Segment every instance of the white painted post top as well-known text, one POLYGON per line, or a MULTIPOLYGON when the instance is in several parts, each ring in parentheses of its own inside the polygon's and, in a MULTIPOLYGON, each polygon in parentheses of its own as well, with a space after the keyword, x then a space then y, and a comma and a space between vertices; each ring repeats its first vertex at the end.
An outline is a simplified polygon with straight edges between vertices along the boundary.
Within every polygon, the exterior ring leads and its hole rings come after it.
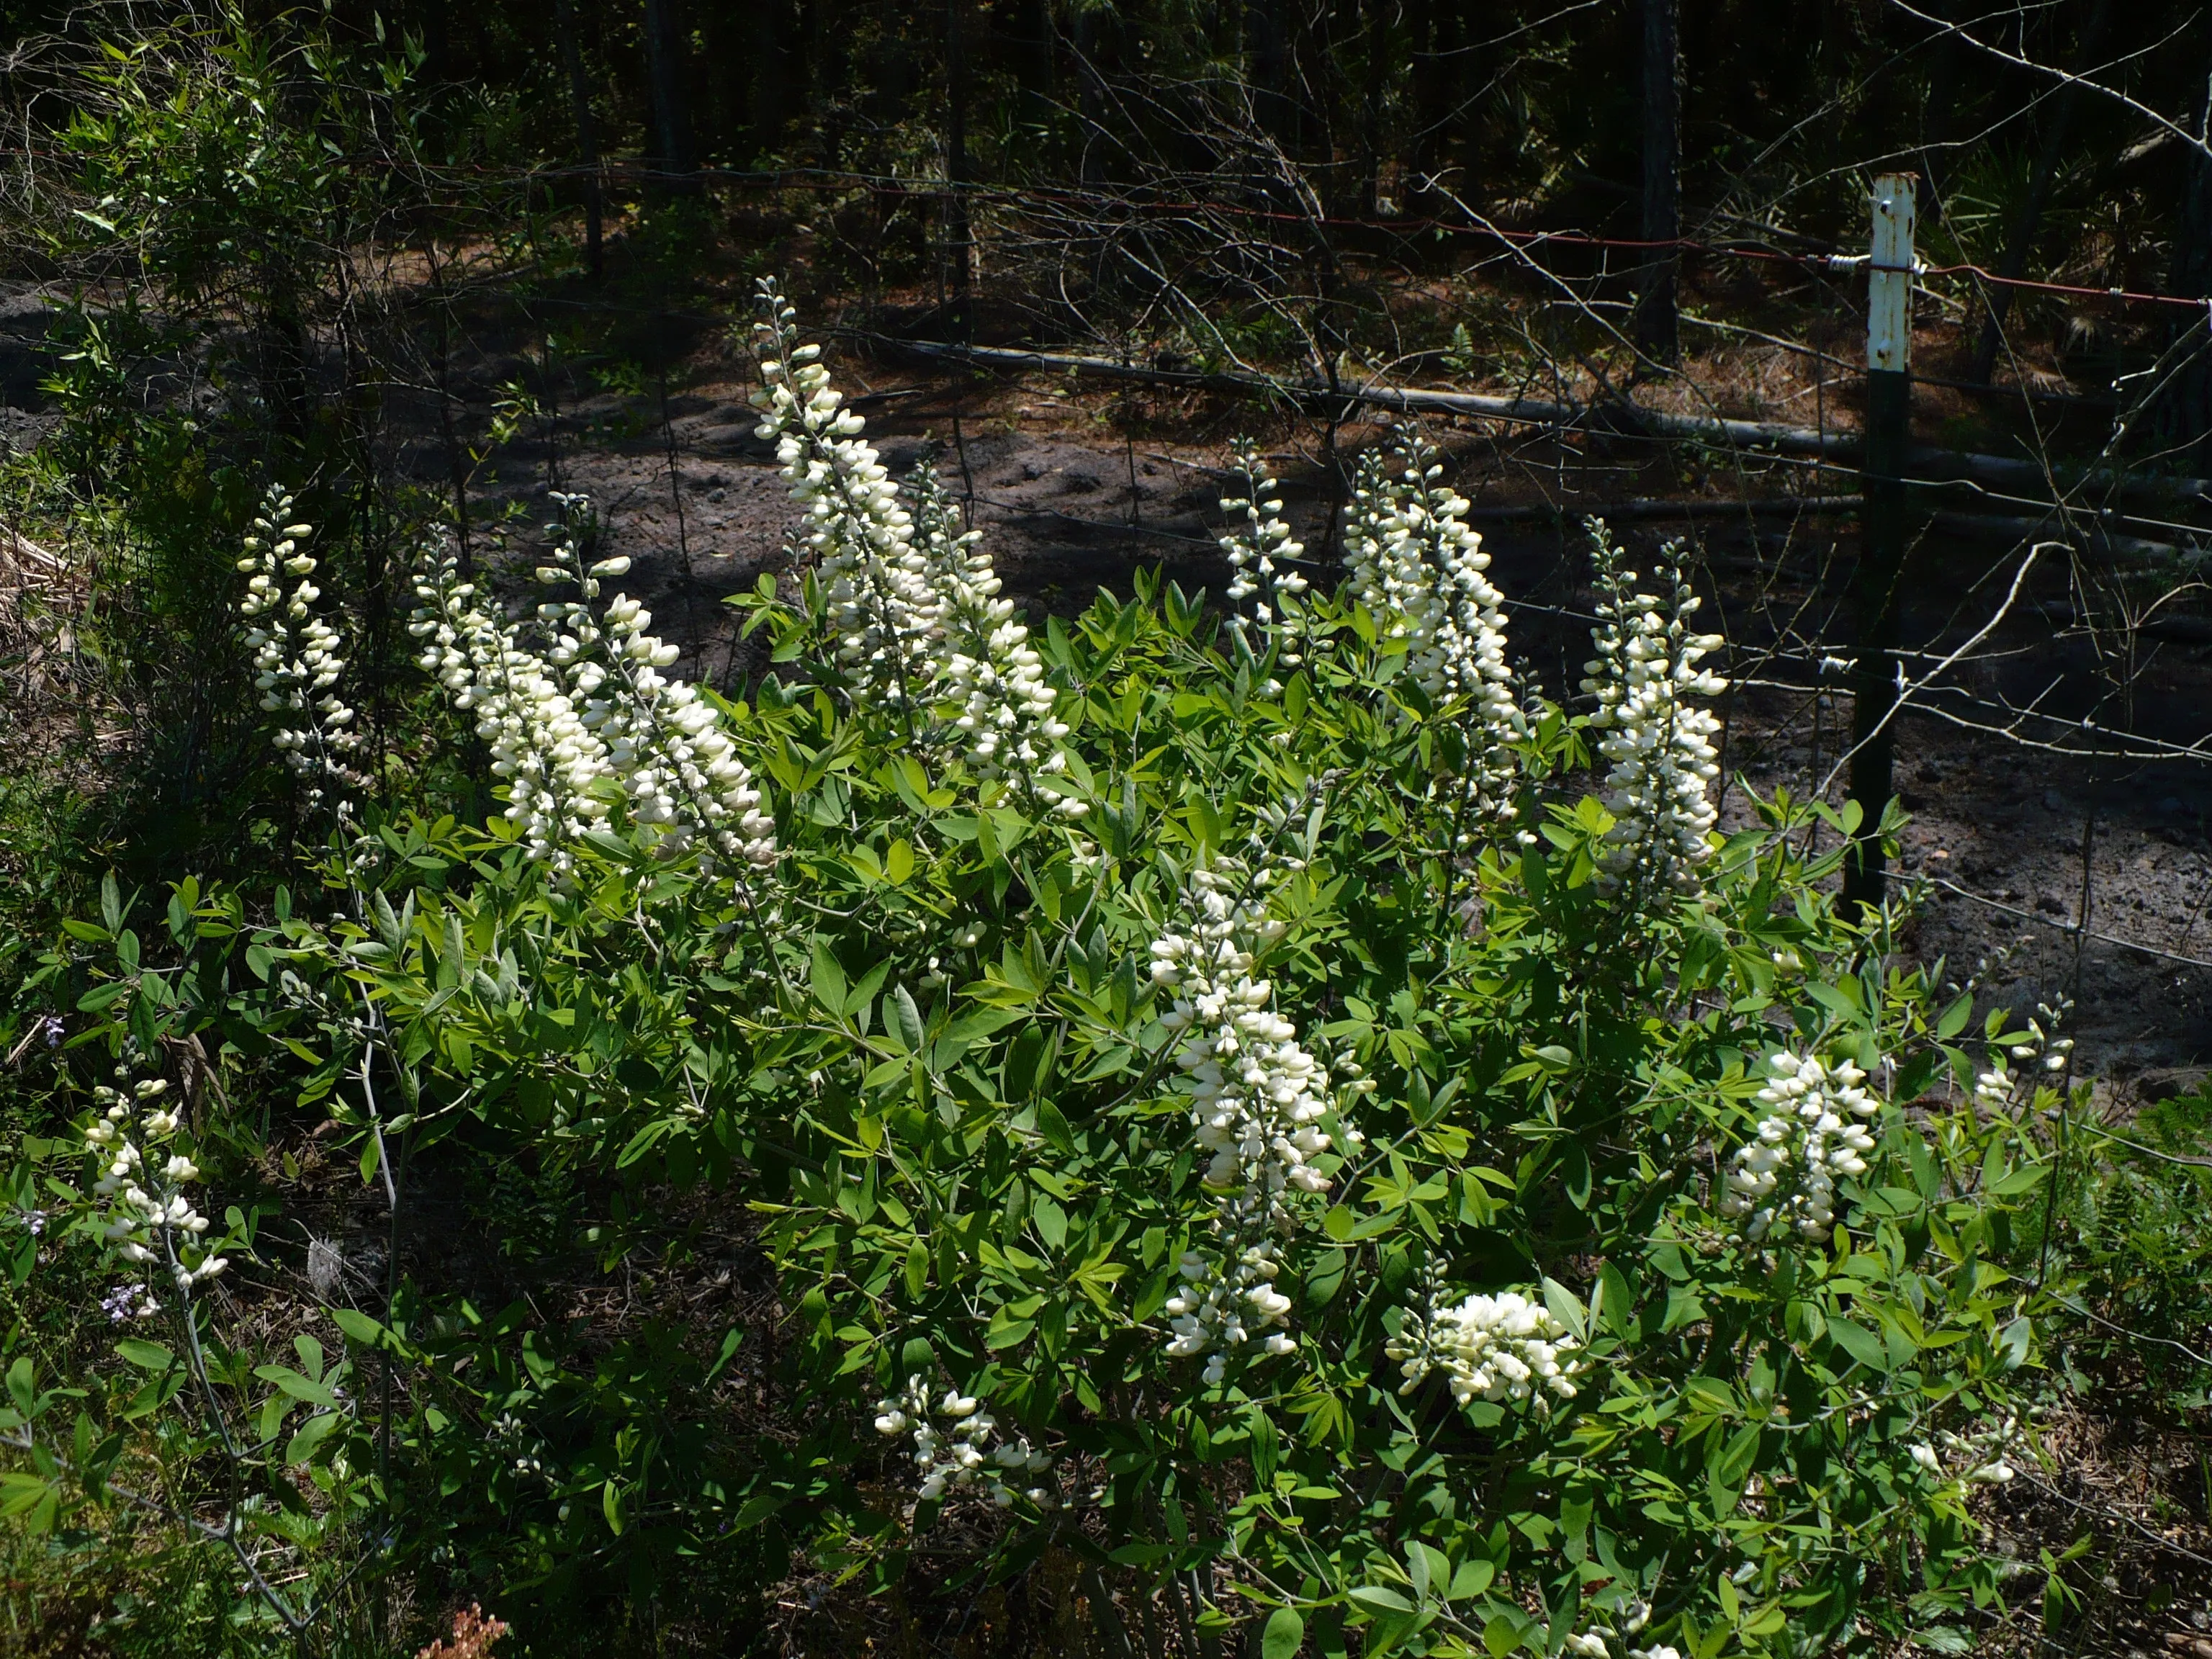
POLYGON ((1894 173, 1877 176, 1872 196, 1872 237, 1869 263, 1868 364, 1870 370, 1904 372, 1909 370, 1916 206, 1916 179, 1911 174, 1894 173))

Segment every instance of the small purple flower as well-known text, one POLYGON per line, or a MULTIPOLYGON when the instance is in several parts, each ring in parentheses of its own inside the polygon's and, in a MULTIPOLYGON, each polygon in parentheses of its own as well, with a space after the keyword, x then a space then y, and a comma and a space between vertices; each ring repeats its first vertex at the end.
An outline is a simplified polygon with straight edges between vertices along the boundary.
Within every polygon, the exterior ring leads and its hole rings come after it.
POLYGON ((21 1223, 33 1237, 41 1236, 49 1213, 42 1209, 28 1209, 21 1212, 21 1223))
POLYGON ((46 1042, 50 1050, 56 1049, 61 1045, 64 1033, 63 1022, 58 1016, 47 1016, 43 1023, 43 1031, 46 1042))
POLYGON ((126 1284, 118 1286, 101 1300, 100 1308, 111 1323, 121 1323, 134 1319, 149 1317, 159 1312, 159 1304, 141 1286, 126 1284))

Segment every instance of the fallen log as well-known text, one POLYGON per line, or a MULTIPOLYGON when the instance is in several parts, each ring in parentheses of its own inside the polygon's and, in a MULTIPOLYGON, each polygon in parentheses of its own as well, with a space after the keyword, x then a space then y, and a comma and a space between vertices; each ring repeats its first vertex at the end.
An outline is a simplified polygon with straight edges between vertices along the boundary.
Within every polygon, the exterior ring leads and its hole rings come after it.
POLYGON ((1580 522, 1595 517, 1610 523, 1645 520, 1726 519, 1748 514, 1763 517, 1791 517, 1856 514, 1863 504, 1860 495, 1843 495, 1697 500, 1641 499, 1587 504, 1550 504, 1474 507, 1465 516, 1474 523, 1580 522))
MULTIPOLYGON (((1858 454, 1861 434, 1765 422, 1675 414, 1626 403, 1595 404, 1370 384, 1337 386, 1244 374, 1166 368, 1064 353, 915 341, 856 331, 854 335, 878 349, 938 362, 962 364, 1002 373, 1054 374, 1292 402, 1300 405, 1358 404, 1407 414, 1435 414, 1720 445, 1746 451, 1847 459, 1858 454)), ((1917 446, 1908 452, 1907 465, 1917 480, 1964 479, 2014 489, 2082 488, 2106 490, 2113 497, 2212 506, 2212 479, 2047 469, 2032 460, 1917 446)))

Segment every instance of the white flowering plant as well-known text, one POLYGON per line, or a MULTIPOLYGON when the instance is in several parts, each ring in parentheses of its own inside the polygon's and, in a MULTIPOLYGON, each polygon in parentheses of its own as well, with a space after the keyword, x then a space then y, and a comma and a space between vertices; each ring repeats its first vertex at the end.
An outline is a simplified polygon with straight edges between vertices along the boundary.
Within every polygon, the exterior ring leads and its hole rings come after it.
MULTIPOLYGON (((237 896, 179 892, 173 934, 191 972, 125 974, 113 917, 55 953, 49 978, 64 1006, 127 980, 161 1037, 323 1118, 392 1214, 388 1279, 333 1316, 345 1365, 390 1380, 302 1462, 361 1472, 384 1564, 431 1576, 502 1571, 556 1596, 625 1561, 777 1576, 797 1550, 854 1583, 919 1595, 920 1539, 1006 1581, 1049 1557, 1125 1643, 1158 1647, 1155 1605, 1195 1644, 1252 1623, 1267 1655, 1810 1653, 1867 1632, 1922 1629, 2002 1601, 2008 1579, 1978 1548, 1968 1494, 2034 1461, 2031 1384, 2058 1285, 2018 1260, 2016 1221, 2051 1168, 2044 1120, 2066 1079, 1994 1009, 1966 1048, 1975 1005, 1897 957, 1894 914, 1841 915, 1805 830, 1858 821, 1777 797, 1722 834, 1710 737, 1722 643, 1691 629, 1692 577, 1671 568, 1644 585, 1601 538, 1586 701, 1523 675, 1466 504, 1415 434, 1363 469, 1337 581, 1285 530, 1262 457, 1244 451, 1228 531, 1238 599, 1229 612, 1146 572, 1073 618, 1020 617, 981 541, 930 470, 893 480, 772 285, 760 297, 762 420, 803 514, 802 568, 742 598, 775 665, 734 697, 683 680, 580 501, 549 530, 534 611, 428 554, 414 626, 422 669, 484 744, 503 802, 471 823, 403 799, 337 807, 316 898, 251 918, 237 896), (575 1212, 532 1257, 575 1275, 565 1316, 534 1294, 489 1302, 434 1214, 410 1254, 406 1182, 495 1189, 524 1167, 574 1193, 575 1212), (1982 1073, 2025 1043, 2036 1073, 2000 1094, 1982 1073), (732 1289, 740 1249, 768 1288, 732 1289)), ((152 1297, 273 1251, 266 1221, 207 1243, 191 1183, 225 1178, 88 1095, 86 1135, 137 1136, 111 1192, 76 1189, 84 1238, 153 1257, 152 1297)))

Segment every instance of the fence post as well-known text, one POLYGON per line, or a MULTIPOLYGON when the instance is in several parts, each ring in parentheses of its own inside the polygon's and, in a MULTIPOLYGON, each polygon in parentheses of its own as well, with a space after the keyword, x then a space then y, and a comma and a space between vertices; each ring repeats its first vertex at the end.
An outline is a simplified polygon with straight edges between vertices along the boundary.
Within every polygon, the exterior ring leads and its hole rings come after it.
POLYGON ((1862 546, 1853 587, 1857 638, 1854 674, 1854 742, 1848 796, 1860 806, 1863 819, 1844 863, 1844 896, 1854 909, 1881 903, 1886 876, 1878 828, 1893 792, 1899 596, 1908 530, 1905 475, 1911 413, 1910 357, 1916 180, 1908 173, 1879 175, 1874 185, 1869 292, 1868 375, 1863 447, 1862 546))

